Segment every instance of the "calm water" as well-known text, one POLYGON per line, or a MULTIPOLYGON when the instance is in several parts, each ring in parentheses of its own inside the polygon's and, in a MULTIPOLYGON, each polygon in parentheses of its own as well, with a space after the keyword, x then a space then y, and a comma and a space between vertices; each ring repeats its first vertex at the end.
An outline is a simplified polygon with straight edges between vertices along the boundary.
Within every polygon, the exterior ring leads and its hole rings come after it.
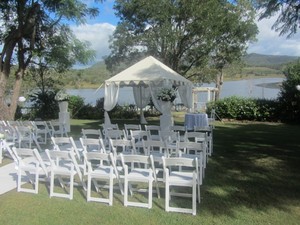
MULTIPOLYGON (((224 82, 221 92, 220 98, 223 98, 236 95, 236 96, 247 97, 261 98, 272 99, 276 98, 279 92, 279 88, 274 88, 264 87, 268 84, 273 83, 283 82, 283 78, 263 78, 259 79, 243 80, 236 81, 232 81, 224 82)), ((104 87, 99 89, 71 89, 66 92, 72 95, 78 95, 84 98, 86 103, 95 105, 97 99, 104 97, 104 87)), ((134 104, 132 89, 130 86, 125 88, 121 88, 119 94, 119 98, 118 103, 121 105, 134 104)), ((199 101, 206 101, 207 98, 205 94, 199 94, 199 101)), ((214 87, 214 84, 203 84, 202 87, 214 87)), ((181 100, 176 99, 177 103, 181 100)))

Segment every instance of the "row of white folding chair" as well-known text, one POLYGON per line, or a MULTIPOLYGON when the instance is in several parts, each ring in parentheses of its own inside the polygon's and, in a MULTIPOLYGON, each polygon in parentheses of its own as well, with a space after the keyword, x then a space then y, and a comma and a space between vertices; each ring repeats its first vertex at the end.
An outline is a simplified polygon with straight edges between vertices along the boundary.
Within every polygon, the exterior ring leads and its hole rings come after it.
MULTIPOLYGON (((168 149, 164 142, 160 141, 143 140, 144 152, 146 156, 150 156, 152 163, 152 167, 153 179, 155 179, 155 184, 160 181, 165 182, 166 188, 166 211, 175 211, 196 214, 196 200, 198 196, 198 201, 200 204, 200 186, 202 183, 203 157, 203 153, 205 150, 201 143, 187 142, 177 142, 178 156, 175 161, 176 166, 180 165, 186 167, 188 166, 193 167, 193 171, 184 171, 180 168, 179 172, 175 172, 173 167, 169 177, 167 174, 167 168, 172 165, 165 162, 165 166, 163 168, 163 158, 168 162, 168 149), (169 187, 171 186, 192 186, 193 190, 193 194, 192 195, 180 193, 172 193, 170 194, 188 197, 192 196, 192 209, 169 207, 170 196, 169 187), (157 175, 162 172, 164 172, 163 176, 157 175), (180 175, 179 178, 175 176, 180 175), (192 151, 194 151, 192 155, 192 151)), ((151 208, 152 204, 151 203, 152 193, 150 193, 152 186, 149 182, 148 194, 148 204, 132 202, 128 203, 127 197, 128 195, 128 186, 125 172, 124 177, 124 205, 130 205, 134 206, 147 207, 151 208)), ((139 156, 133 155, 129 153, 125 155, 122 153, 120 154, 121 160, 125 158, 135 158, 139 156)), ((124 140, 109 140, 114 143, 118 141, 124 143, 124 140)), ((152 182, 148 176, 144 181, 152 182)), ((160 196, 158 187, 156 185, 158 196, 160 196)), ((132 173, 133 179, 139 179, 133 175, 132 173)), ((140 166, 139 168, 134 170, 140 170, 140 166)))
POLYGON ((190 213, 196 215, 197 210, 196 209, 197 193, 198 189, 198 200, 200 203, 200 191, 199 193, 200 187, 198 165, 198 158, 171 157, 170 158, 162 157, 164 174, 165 188, 165 209, 168 213, 169 211, 173 212, 190 213), (189 209, 185 203, 185 207, 170 207, 171 196, 173 196, 192 197, 192 205, 189 209), (192 194, 190 194, 185 191, 184 192, 180 191, 175 192, 174 189, 176 187, 192 187, 192 194), (173 191, 170 191, 171 187, 173 188, 173 191), (186 169, 189 168, 189 170, 186 169))
MULTIPOLYGON (((148 156, 136 155, 126 155, 120 154, 120 156, 123 168, 124 192, 124 205, 138 206, 151 208, 152 204, 152 182, 155 180, 156 190, 159 197, 159 190, 157 185, 157 181, 153 157, 152 155, 148 156), (128 184, 131 182, 145 182, 149 184, 148 193, 148 202, 147 204, 136 202, 128 202, 128 188, 131 193, 134 190, 128 184), (144 168, 140 168, 140 163, 146 163, 146 157, 148 166, 144 168), (135 163, 139 166, 131 168, 135 163), (130 168, 130 172, 127 170, 130 168), (127 163, 129 163, 129 168, 127 163)), ((120 178, 114 164, 114 158, 112 154, 97 152, 83 152, 84 156, 88 163, 88 176, 87 201, 95 201, 106 202, 112 205, 112 190, 113 180, 117 178, 119 182, 120 178), (109 200, 91 197, 91 184, 92 180, 97 190, 98 186, 96 182, 97 179, 109 179, 109 200), (100 171, 95 172, 90 164, 94 159, 100 159, 103 162, 94 167, 100 171), (108 160, 108 155, 112 165, 112 167, 105 167, 103 160, 108 160), (101 158, 97 158, 100 154, 101 158), (101 170, 101 166, 104 166, 101 170)), ((46 150, 46 154, 50 160, 51 165, 50 170, 50 196, 65 197, 71 199, 73 198, 73 188, 74 176, 78 175, 80 180, 83 181, 82 174, 77 162, 75 154, 73 151, 63 151, 51 150, 53 151, 46 150), (57 176, 61 186, 65 189, 65 184, 63 180, 65 176, 69 177, 70 190, 68 195, 54 192, 54 181, 57 176)), ((40 170, 48 171, 42 167, 37 168, 36 170, 34 166, 31 166, 31 172, 33 169, 36 174, 35 185, 39 184, 37 178, 40 170)), ((37 150, 33 150, 31 155, 28 153, 26 154, 31 156, 38 155, 37 150)), ((41 166, 43 161, 37 156, 36 160, 41 166)), ((21 184, 21 175, 19 175, 18 183, 21 184)), ((165 186, 175 185, 174 183, 170 182, 165 186)), ((22 164, 19 158, 18 160, 18 165, 22 164)), ((166 210, 169 210, 166 202, 166 210)), ((18 174, 21 174, 21 167, 18 174)), ((169 202, 169 197, 165 200, 169 202)), ((182 157, 180 160, 176 160, 178 164, 182 157)), ((19 189, 19 191, 24 191, 23 189, 19 189)), ((180 171, 181 175, 184 172, 180 171)), ((84 183, 81 185, 85 186, 84 183)), ((119 183, 121 189, 121 184, 119 183)), ((35 189, 37 190, 37 185, 35 189)))
POLYGON ((208 151, 208 155, 211 156, 213 152, 213 126, 209 125, 211 126, 205 127, 194 126, 194 131, 199 132, 205 133, 207 138, 208 151))

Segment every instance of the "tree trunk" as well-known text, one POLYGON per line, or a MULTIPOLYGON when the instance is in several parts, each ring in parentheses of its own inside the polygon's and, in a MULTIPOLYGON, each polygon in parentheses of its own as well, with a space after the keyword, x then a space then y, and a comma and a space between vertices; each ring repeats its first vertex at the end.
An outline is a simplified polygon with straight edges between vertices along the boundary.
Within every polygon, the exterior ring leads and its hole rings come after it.
POLYGON ((224 76, 222 72, 222 70, 220 70, 220 74, 218 75, 217 76, 216 83, 216 87, 218 90, 215 95, 215 101, 219 100, 220 99, 220 95, 223 83, 224 76))
POLYGON ((5 94, 7 81, 7 77, 3 71, 1 71, 0 74, 0 120, 8 120, 9 116, 9 106, 7 105, 6 98, 5 94))

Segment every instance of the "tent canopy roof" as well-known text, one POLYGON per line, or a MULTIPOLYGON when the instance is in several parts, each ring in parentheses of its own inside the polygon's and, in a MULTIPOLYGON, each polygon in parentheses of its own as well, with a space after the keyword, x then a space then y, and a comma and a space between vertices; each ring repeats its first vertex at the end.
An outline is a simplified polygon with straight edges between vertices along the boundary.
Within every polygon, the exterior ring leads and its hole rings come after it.
POLYGON ((192 82, 191 82, 176 72, 159 61, 153 57, 149 56, 126 69, 116 75, 105 81, 105 84, 108 85, 113 83, 118 86, 122 87, 123 86, 139 86, 137 85, 147 86, 151 83, 157 84, 166 81, 170 83, 175 86, 188 85, 192 86, 192 82))

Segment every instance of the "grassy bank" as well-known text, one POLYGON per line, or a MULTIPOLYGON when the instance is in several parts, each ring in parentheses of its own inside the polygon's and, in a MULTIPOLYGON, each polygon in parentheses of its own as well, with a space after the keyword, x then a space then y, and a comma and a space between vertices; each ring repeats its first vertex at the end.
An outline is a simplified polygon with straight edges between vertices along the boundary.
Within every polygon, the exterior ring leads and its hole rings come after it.
MULTIPOLYGON (((0 224, 105 224, 215 224, 230 225, 235 224, 239 225, 268 224, 299 224, 300 218, 300 164, 300 144, 299 139, 300 127, 282 124, 264 123, 216 123, 214 134, 214 152, 208 163, 204 183, 201 188, 201 204, 197 206, 197 216, 175 213, 168 213, 164 211, 164 198, 158 199, 154 194, 152 210, 123 206, 123 199, 117 190, 114 194, 114 202, 112 207, 99 203, 86 202, 85 193, 81 187, 75 188, 73 201, 59 198, 49 198, 48 189, 45 184, 41 183, 38 195, 19 193, 14 190, 0 196, 0 224)), ((72 120, 72 131, 76 137, 82 127, 99 127, 102 121, 86 121, 72 120)), ((182 123, 182 115, 176 115, 176 122, 182 123)), ((152 118, 151 123, 157 123, 157 119, 152 118)), ((121 121, 125 123, 136 121, 121 121)))

